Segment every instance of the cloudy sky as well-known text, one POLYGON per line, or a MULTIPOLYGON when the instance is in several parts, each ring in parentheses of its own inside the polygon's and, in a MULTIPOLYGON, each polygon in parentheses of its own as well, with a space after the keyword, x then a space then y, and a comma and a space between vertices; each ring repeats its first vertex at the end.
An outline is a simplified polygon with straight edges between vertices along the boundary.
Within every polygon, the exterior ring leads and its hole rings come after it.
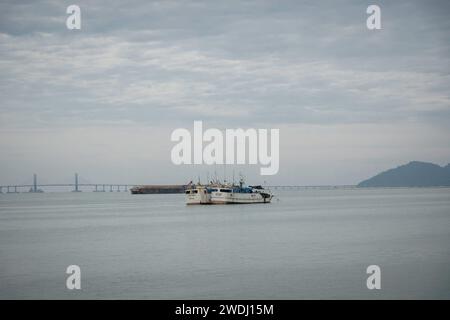
POLYGON ((170 133, 177 128, 184 127, 192 130, 193 120, 203 120, 205 127, 226 128, 280 128, 280 170, 277 176, 259 177, 259 166, 234 168, 241 171, 253 182, 267 181, 271 184, 321 185, 326 184, 354 184, 383 170, 414 160, 430 161, 442 165, 450 163, 450 1, 349 1, 270 1, 266 0, 234 1, 0 1, 0 184, 31 182, 31 174, 37 173, 42 183, 69 182, 75 172, 79 172, 85 182, 112 183, 182 183, 210 171, 223 175, 223 169, 199 166, 174 166, 170 160, 170 133), (71 3, 81 6, 82 30, 68 30, 66 9, 71 3), (381 30, 368 30, 366 9, 371 3, 381 6, 381 30))

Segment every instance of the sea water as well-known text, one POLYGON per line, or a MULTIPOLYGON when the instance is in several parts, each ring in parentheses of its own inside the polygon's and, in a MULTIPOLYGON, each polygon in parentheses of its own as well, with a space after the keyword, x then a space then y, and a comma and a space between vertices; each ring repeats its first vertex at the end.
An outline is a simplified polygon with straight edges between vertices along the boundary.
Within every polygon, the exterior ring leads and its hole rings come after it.
POLYGON ((405 188, 383 189, 339 188, 304 188, 299 190, 273 190, 276 196, 271 204, 185 206, 184 195, 133 195, 123 192, 83 193, 0 194, 0 299, 315 299, 450 299, 450 188, 405 188), (81 290, 68 290, 66 285, 68 265, 78 265, 81 270, 81 290), (369 265, 378 265, 381 271, 381 290, 368 290, 366 283, 369 274, 365 272, 369 265))

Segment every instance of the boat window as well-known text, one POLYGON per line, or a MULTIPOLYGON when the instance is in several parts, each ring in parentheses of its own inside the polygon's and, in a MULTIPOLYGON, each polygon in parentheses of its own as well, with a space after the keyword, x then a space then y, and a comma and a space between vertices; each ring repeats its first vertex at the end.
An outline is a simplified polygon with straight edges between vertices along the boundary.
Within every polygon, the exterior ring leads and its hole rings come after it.
POLYGON ((231 193, 231 190, 229 189, 220 189, 221 192, 227 193, 231 193))
POLYGON ((194 195, 195 194, 198 193, 198 190, 193 190, 194 195))
POLYGON ((186 192, 186 194, 190 194, 190 190, 186 190, 185 194, 186 192))
POLYGON ((218 192, 218 189, 214 188, 210 190, 212 191, 210 192, 218 192))

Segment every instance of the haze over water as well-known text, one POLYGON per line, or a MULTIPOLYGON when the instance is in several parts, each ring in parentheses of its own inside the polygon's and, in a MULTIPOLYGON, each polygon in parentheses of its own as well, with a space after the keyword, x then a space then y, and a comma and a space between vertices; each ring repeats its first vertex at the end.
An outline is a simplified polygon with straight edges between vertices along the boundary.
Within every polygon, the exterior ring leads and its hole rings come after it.
POLYGON ((132 195, 128 193, 90 193, 0 194, 0 299, 49 298, 75 299, 91 298, 120 299, 292 299, 383 298, 387 299, 450 298, 450 188, 348 189, 324 189, 275 190, 278 199, 266 205, 185 206, 184 195, 132 195), (81 266, 81 290, 66 290, 66 267, 73 264, 81 266), (381 267, 381 290, 368 290, 366 286, 366 267, 373 264, 381 267))

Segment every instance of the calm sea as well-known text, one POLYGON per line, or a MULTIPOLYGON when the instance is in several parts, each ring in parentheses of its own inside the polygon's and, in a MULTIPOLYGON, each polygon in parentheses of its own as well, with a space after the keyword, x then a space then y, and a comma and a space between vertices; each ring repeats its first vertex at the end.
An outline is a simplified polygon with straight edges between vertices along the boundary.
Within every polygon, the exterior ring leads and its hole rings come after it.
POLYGON ((184 195, 131 195, 127 193, 90 193, 0 194, 0 299, 40 298, 77 299, 262 299, 379 299, 450 298, 450 188, 378 189, 326 189, 276 190, 277 198, 272 204, 215 206, 184 206, 184 195), (81 267, 81 290, 66 290, 66 267, 73 264, 81 267), (366 267, 377 264, 381 269, 381 290, 368 290, 366 286, 366 267))

